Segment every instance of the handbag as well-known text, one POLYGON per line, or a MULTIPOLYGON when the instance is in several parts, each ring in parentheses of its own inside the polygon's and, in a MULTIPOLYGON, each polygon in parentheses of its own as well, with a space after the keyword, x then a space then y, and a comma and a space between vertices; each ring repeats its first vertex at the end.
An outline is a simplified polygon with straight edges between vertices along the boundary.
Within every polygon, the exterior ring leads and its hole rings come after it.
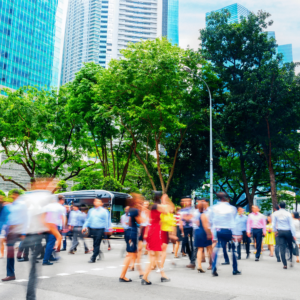
POLYGON ((294 240, 293 243, 293 255, 295 256, 299 256, 299 249, 297 244, 294 240))

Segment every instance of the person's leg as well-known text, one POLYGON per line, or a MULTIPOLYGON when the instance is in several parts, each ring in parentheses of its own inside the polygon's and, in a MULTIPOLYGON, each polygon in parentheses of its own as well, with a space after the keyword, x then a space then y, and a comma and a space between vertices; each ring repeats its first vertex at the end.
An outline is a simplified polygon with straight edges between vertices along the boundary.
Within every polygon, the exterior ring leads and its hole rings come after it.
POLYGON ((148 281, 148 277, 151 271, 152 267, 155 263, 156 255, 154 251, 149 251, 149 258, 150 262, 147 267, 144 274, 143 278, 147 283, 148 281))
POLYGON ((181 246, 185 249, 185 253, 187 253, 191 261, 191 253, 189 245, 189 243, 188 230, 186 229, 184 229, 184 231, 183 246, 181 246))
POLYGON ((273 245, 269 245, 270 247, 270 256, 273 257, 274 250, 274 246, 273 245))
POLYGON ((235 242, 230 243, 232 244, 232 256, 233 272, 234 272, 238 271, 238 268, 236 254, 236 246, 235 242))
POLYGON ((45 253, 43 261, 43 263, 48 263, 50 259, 51 254, 52 254, 56 239, 54 235, 50 234, 48 234, 47 242, 46 246, 45 253))
POLYGON ((196 255, 194 255, 194 246, 193 237, 194 235, 193 228, 190 228, 189 231, 189 243, 191 255, 190 256, 190 263, 194 265, 195 265, 196 255))
POLYGON ((125 280, 127 281, 130 279, 126 278, 126 275, 130 262, 135 259, 136 255, 136 253, 127 253, 127 254, 124 261, 124 265, 121 273, 120 278, 125 280))
POLYGON ((247 257, 248 257, 248 256, 250 253, 250 246, 251 240, 247 235, 246 231, 243 231, 243 242, 245 245, 247 257))
POLYGON ((197 256, 198 270, 201 269, 202 269, 202 253, 204 253, 204 248, 200 247, 198 247, 197 256))
POLYGON ((4 249, 5 251, 4 241, 5 239, 4 238, 0 238, 0 258, 3 258, 4 256, 4 249))
POLYGON ((281 258, 282 261, 284 266, 287 266, 286 257, 286 246, 287 242, 284 234, 282 231, 278 231, 278 240, 280 248, 280 252, 281 258))
POLYGON ((289 232, 286 232, 287 240, 287 244, 289 249, 290 255, 290 260, 292 264, 293 260, 293 237, 291 231, 287 231, 289 232))
POLYGON ((18 247, 17 255, 17 259, 21 259, 23 255, 24 249, 24 241, 21 241, 18 247))
POLYGON ((30 265, 29 282, 28 280, 27 291, 26 300, 34 300, 36 299, 36 295, 37 275, 37 266, 36 261, 39 254, 41 250, 41 245, 42 235, 35 234, 28 237, 29 238, 27 243, 29 247, 34 249, 32 253, 32 256, 30 265))
POLYGON ((140 240, 138 243, 138 247, 137 260, 136 259, 137 263, 137 268, 139 272, 140 275, 143 275, 143 272, 141 266, 141 259, 143 248, 143 241, 140 240))
POLYGON ((94 242, 94 246, 93 255, 92 254, 91 260, 95 261, 100 252, 100 245, 103 237, 104 231, 104 229, 96 229, 95 232, 94 242))
POLYGON ((15 263, 14 256, 14 247, 16 240, 16 236, 13 234, 8 234, 7 239, 7 276, 15 276, 15 271, 14 267, 15 263))
POLYGON ((175 250, 174 256, 177 257, 178 257, 178 252, 180 245, 180 241, 176 241, 175 250))
POLYGON ((216 272, 217 270, 217 265, 218 253, 220 249, 222 246, 222 241, 221 237, 220 232, 217 232, 217 239, 218 239, 216 244, 214 246, 214 250, 212 256, 212 261, 213 259, 212 266, 212 273, 216 272))
POLYGON ((164 264, 166 259, 167 254, 167 250, 168 244, 163 244, 162 246, 161 261, 160 265, 160 269, 163 269, 164 268, 164 264))
POLYGON ((223 251, 223 252, 225 263, 229 263, 229 259, 226 246, 227 245, 227 241, 223 239, 221 239, 221 244, 223 251))
POLYGON ((237 251, 238 260, 239 259, 241 259, 241 242, 238 242, 237 251))
POLYGON ((275 237, 275 244, 276 242, 275 249, 275 255, 277 259, 277 263, 278 262, 282 261, 280 259, 280 247, 278 237, 275 237))
POLYGON ((255 232, 256 230, 256 242, 257 244, 256 251, 257 249, 256 254, 256 258, 259 259, 260 257, 261 250, 262 240, 262 230, 257 230, 256 228, 255 232))
POLYGON ((70 252, 73 252, 78 245, 79 243, 78 239, 79 233, 78 228, 76 227, 74 227, 73 232, 72 247, 71 245, 70 252))

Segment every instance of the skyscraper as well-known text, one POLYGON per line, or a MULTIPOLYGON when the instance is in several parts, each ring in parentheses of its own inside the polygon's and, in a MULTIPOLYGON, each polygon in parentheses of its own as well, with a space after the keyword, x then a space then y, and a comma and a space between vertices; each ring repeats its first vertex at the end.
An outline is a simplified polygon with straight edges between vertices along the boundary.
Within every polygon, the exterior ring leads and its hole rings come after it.
POLYGON ((59 83, 60 55, 61 31, 63 10, 63 0, 50 0, 46 1, 42 0, 31 1, 17 0, 0 0, 0 7, 0 86, 16 89, 22 86, 30 85, 42 88, 58 87, 59 83))
POLYGON ((153 40, 158 37, 166 36, 173 44, 178 43, 178 0, 75 0, 70 0, 68 10, 65 36, 62 75, 61 84, 74 80, 76 74, 81 68, 84 62, 93 62, 98 63, 105 68, 113 57, 117 59, 122 57, 120 50, 126 48, 129 42, 135 43, 144 40, 153 40), (162 18, 164 13, 167 18, 162 18))
POLYGON ((173 45, 175 44, 179 45, 179 30, 178 32, 179 24, 179 0, 163 0, 162 7, 163 7, 162 16, 162 36, 167 37, 169 41, 171 41, 173 45))
POLYGON ((283 54, 283 63, 289 63, 293 62, 293 57, 292 44, 286 44, 284 45, 279 45, 277 49, 277 53, 279 54, 283 54))
MULTIPOLYGON (((286 44, 284 45, 278 45, 277 49, 277 53, 279 54, 283 54, 283 63, 289 63, 293 62, 293 57, 292 44, 286 44)), ((273 31, 269 31, 267 32, 268 38, 273 38, 276 40, 275 32, 273 31)))
MULTIPOLYGON (((241 5, 237 3, 230 5, 220 9, 213 11, 216 12, 221 12, 226 9, 230 12, 231 16, 228 20, 228 23, 239 23, 241 19, 241 17, 247 17, 250 13, 250 11, 248 9, 241 5)), ((211 13, 212 12, 209 12, 205 14, 207 18, 211 13)))

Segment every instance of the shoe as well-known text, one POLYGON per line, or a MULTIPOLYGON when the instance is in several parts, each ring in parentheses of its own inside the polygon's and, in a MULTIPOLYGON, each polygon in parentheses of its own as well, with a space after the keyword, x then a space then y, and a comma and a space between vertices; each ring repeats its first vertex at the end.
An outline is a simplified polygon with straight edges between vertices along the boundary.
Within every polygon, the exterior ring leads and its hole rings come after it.
POLYGON ((241 275, 243 274, 239 271, 233 271, 233 275, 241 275))
POLYGON ((174 258, 179 259, 181 257, 177 256, 174 256, 174 258))
POLYGON ((42 266, 43 265, 49 265, 49 266, 54 264, 52 263, 48 261, 49 262, 43 262, 42 266))
POLYGON ((161 277, 161 282, 170 282, 171 281, 170 278, 161 277))
POLYGON ((68 249, 64 248, 59 251, 66 251, 68 249))
POLYGON ((142 286, 143 285, 150 285, 153 284, 149 281, 147 281, 143 279, 141 281, 142 286))
POLYGON ((256 258, 255 261, 259 261, 259 258, 256 258))
POLYGON ((55 257, 52 258, 50 257, 49 261, 55 262, 59 260, 60 258, 59 257, 53 258, 55 257))
POLYGON ((210 266, 206 269, 208 270, 212 270, 212 266, 210 266))
POLYGON ((143 279, 143 276, 145 275, 139 275, 139 279, 143 279))
POLYGON ((249 259, 250 255, 251 254, 247 254, 246 259, 249 259))
POLYGON ((90 251, 89 250, 85 250, 85 254, 88 254, 90 251))
POLYGON ((238 258, 237 256, 237 260, 241 260, 241 259, 240 255, 238 258))
POLYGON ((217 271, 213 271, 215 272, 212 272, 212 276, 215 277, 219 276, 218 275, 217 271))
POLYGON ((127 282, 132 282, 132 281, 130 278, 128 281, 122 278, 119 278, 119 282, 124 282, 129 283, 127 282))
POLYGON ((17 258, 17 261, 20 262, 29 261, 29 259, 27 258, 17 258))
POLYGON ((187 256, 187 254, 182 254, 183 257, 187 256))
POLYGON ((11 281, 16 279, 15 276, 8 276, 5 278, 1 280, 4 282, 11 281))
POLYGON ((185 267, 188 268, 189 268, 193 270, 195 269, 195 264, 190 264, 185 267))
POLYGON ((225 263, 221 263, 221 265, 230 265, 230 262, 223 262, 225 263))
POLYGON ((111 247, 108 247, 108 251, 112 250, 111 249, 111 247))
POLYGON ((281 262, 281 260, 279 259, 277 259, 277 262, 281 262))
POLYGON ((284 266, 283 269, 287 269, 287 266, 284 266))
POLYGON ((75 254, 75 252, 74 251, 70 251, 67 253, 71 254, 75 254))
POLYGON ((90 259, 88 262, 89 263, 95 263, 95 260, 90 259))
POLYGON ((201 268, 196 269, 198 270, 198 273, 206 273, 206 271, 205 271, 201 268))

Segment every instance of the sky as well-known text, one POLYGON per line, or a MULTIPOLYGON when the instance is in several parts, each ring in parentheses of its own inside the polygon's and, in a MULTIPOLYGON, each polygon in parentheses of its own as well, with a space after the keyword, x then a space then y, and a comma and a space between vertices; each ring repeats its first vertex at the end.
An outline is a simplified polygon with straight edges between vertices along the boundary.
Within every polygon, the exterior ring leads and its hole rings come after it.
MULTIPOLYGON (((179 0, 180 5, 179 10, 179 46, 185 49, 189 44, 190 48, 197 49, 199 44, 199 29, 205 28, 205 14, 208 12, 219 9, 232 4, 237 3, 242 5, 252 12, 256 13, 260 10, 268 12, 271 14, 270 20, 274 21, 273 25, 267 29, 270 31, 275 31, 277 43, 280 45, 287 44, 293 44, 293 56, 294 62, 300 62, 300 0, 239 0, 238 2, 227 0, 215 0, 211 1, 201 0, 179 0)), ((297 68, 297 73, 300 73, 300 68, 297 68)))

